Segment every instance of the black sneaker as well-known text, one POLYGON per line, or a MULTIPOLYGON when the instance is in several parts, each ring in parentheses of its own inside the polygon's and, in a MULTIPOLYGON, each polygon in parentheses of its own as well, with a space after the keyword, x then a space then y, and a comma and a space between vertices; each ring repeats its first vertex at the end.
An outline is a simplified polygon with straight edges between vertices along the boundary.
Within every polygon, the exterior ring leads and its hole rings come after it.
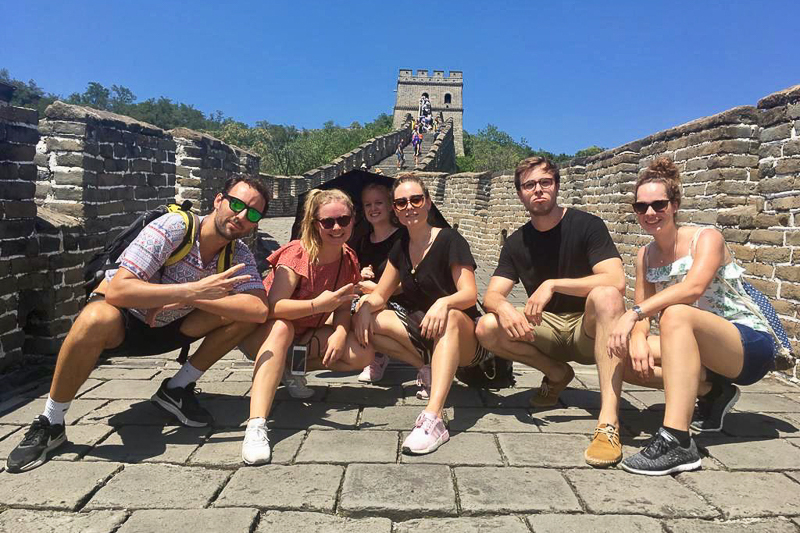
POLYGON ((722 391, 713 397, 708 395, 698 398, 693 417, 690 427, 697 432, 718 432, 722 430, 724 418, 738 400, 740 396, 740 390, 733 384, 726 382, 722 384, 722 391))
POLYGON ((690 444, 688 448, 681 447, 677 439, 662 427, 650 441, 643 450, 628 458, 624 459, 621 463, 623 469, 632 473, 655 476, 694 470, 701 468, 701 458, 694 440, 690 438, 690 444))
POLYGON ((27 471, 39 466, 47 461, 47 454, 65 442, 66 438, 65 428, 63 424, 51 424, 44 415, 39 415, 32 423, 22 440, 11 452, 7 459, 7 472, 16 473, 27 471))
POLYGON ((162 383, 157 392, 151 397, 151 401, 155 404, 176 417, 183 425, 191 427, 205 427, 213 423, 213 418, 209 411, 203 408, 199 403, 197 399, 195 389, 196 383, 191 383, 183 388, 178 387, 168 389, 167 384, 171 378, 167 378, 162 383))

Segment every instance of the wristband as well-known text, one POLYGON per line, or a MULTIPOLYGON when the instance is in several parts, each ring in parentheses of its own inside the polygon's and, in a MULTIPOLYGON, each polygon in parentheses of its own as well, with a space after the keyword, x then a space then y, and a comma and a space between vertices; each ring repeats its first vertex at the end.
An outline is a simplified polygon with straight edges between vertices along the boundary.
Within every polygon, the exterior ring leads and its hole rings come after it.
POLYGON ((639 305, 635 305, 630 309, 637 314, 637 320, 642 320, 647 317, 646 316, 639 305))

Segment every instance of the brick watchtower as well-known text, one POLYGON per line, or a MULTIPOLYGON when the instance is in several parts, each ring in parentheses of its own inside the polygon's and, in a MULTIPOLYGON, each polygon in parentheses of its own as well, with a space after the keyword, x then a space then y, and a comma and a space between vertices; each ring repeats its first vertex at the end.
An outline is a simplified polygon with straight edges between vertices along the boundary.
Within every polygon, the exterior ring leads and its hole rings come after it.
POLYGON ((446 78, 444 71, 433 70, 433 75, 429 76, 427 70, 417 70, 416 75, 409 69, 400 69, 397 82, 396 99, 393 118, 393 124, 395 128, 399 128, 408 113, 417 118, 421 93, 427 93, 431 103, 432 114, 435 118, 441 111, 444 120, 453 119, 453 130, 456 154, 464 156, 463 141, 463 102, 462 98, 463 82, 463 76, 461 71, 450 71, 446 78))

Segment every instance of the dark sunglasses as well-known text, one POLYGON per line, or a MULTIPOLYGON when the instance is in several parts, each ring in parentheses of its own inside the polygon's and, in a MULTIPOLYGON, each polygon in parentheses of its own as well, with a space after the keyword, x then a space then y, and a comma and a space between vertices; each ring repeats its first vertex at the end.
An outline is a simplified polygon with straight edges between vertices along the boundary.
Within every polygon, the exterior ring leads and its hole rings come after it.
POLYGON ((249 206, 243 201, 226 193, 223 193, 223 197, 228 200, 230 208, 234 213, 238 214, 247 208, 246 216, 247 220, 252 223, 256 223, 262 219, 264 215, 261 211, 249 206))
POLYGON ((393 205, 395 209, 400 210, 405 210, 408 206, 410 204, 412 208, 420 208, 425 202, 425 197, 423 193, 418 195, 413 195, 407 198, 403 197, 393 199, 393 205))
POLYGON ((657 200, 651 203, 641 202, 637 202, 633 203, 633 209, 637 214, 642 215, 646 214, 649 208, 652 207, 655 212, 662 212, 669 206, 670 200, 657 200))
POLYGON ((317 219, 323 228, 328 230, 333 229, 335 224, 338 224, 342 228, 347 227, 351 222, 352 218, 351 214, 338 217, 332 217, 317 219))

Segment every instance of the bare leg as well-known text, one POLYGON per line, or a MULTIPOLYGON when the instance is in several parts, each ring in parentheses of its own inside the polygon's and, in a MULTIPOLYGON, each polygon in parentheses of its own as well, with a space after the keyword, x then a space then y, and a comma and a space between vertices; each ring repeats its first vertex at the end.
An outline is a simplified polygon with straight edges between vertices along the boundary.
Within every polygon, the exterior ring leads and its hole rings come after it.
POLYGON ((744 356, 739 331, 731 322, 708 312, 686 305, 674 305, 667 308, 662 312, 660 341, 666 402, 664 425, 679 430, 688 430, 698 392, 698 387, 703 375, 703 366, 721 375, 732 378, 739 375, 743 366, 744 356))
POLYGON ((374 324, 374 335, 373 342, 375 351, 386 354, 395 359, 403 361, 418 369, 423 366, 423 360, 411 341, 403 324, 393 310, 383 310, 373 316, 374 324))
POLYGON ((124 339, 124 327, 122 315, 119 309, 101 300, 88 304, 76 319, 60 349, 50 390, 50 397, 57 402, 68 402, 72 400, 95 366, 100 355, 104 350, 119 346, 124 339))
POLYGON ((543 372, 550 381, 558 382, 564 379, 568 371, 568 364, 551 358, 542 352, 532 344, 526 341, 512 340, 500 326, 497 317, 493 312, 483 316, 479 321, 475 332, 480 344, 493 353, 501 357, 533 367, 543 372))
POLYGON ((181 333, 195 338, 204 337, 201 344, 189 360, 192 366, 198 370, 205 371, 238 345, 244 338, 255 331, 259 324, 244 322, 235 322, 229 319, 200 310, 195 310, 187 316, 181 326, 181 333))
POLYGON ((309 344, 307 366, 309 371, 325 369, 344 372, 360 370, 371 363, 374 358, 374 349, 370 347, 362 347, 358 342, 352 332, 348 333, 344 355, 337 361, 327 366, 323 365, 322 361, 327 345, 328 339, 334 330, 329 326, 323 326, 305 335, 301 342, 309 344), (312 335, 317 341, 311 340, 312 335))
POLYGON ((463 311, 452 309, 448 313, 446 330, 443 336, 436 342, 432 358, 432 374, 430 398, 425 410, 436 415, 441 418, 444 405, 458 367, 468 365, 473 359, 478 346, 478 342, 474 332, 474 322, 463 311))
POLYGON ((616 319, 624 313, 625 309, 621 293, 616 288, 606 286, 593 289, 587 297, 583 326, 586 334, 595 339, 594 350, 598 373, 602 405, 598 420, 600 424, 604 423, 619 427, 618 412, 622 388, 624 364, 621 359, 607 353, 607 339, 616 319))
POLYGON ((283 320, 271 320, 261 326, 241 343, 241 349, 251 355, 255 354, 255 361, 250 406, 250 418, 266 418, 270 411, 284 368, 287 351, 294 337, 294 328, 291 322, 283 320))

